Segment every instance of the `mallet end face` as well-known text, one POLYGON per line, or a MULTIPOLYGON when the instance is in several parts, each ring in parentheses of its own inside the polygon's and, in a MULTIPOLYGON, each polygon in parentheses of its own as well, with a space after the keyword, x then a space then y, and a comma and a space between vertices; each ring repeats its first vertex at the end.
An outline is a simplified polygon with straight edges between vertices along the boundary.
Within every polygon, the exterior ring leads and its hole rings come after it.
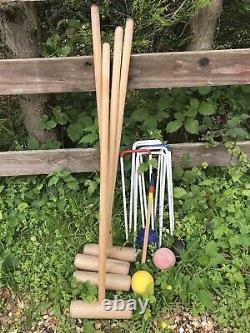
POLYGON ((103 302, 93 303, 89 304, 79 300, 71 301, 70 310, 70 316, 73 318, 97 319, 119 319, 117 320, 126 319, 131 319, 133 314, 128 305, 126 301, 122 300, 113 301, 109 300, 104 300, 103 302))

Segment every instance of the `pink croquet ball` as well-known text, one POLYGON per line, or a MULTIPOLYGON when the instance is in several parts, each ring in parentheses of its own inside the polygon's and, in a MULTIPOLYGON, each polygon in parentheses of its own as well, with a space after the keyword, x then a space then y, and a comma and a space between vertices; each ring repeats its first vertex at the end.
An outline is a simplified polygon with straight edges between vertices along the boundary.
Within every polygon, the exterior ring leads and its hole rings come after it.
POLYGON ((153 258, 153 262, 156 267, 161 270, 163 270, 171 267, 175 265, 176 261, 176 258, 174 254, 170 249, 166 248, 160 248, 154 253, 153 258))

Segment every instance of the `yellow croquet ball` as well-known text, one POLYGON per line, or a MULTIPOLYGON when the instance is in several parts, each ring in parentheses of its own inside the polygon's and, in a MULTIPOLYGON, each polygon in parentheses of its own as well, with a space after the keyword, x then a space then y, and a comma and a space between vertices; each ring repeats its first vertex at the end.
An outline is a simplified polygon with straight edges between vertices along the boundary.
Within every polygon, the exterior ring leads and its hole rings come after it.
POLYGON ((142 270, 141 271, 137 271, 137 272, 133 274, 131 283, 132 289, 135 293, 142 295, 148 292, 149 288, 154 284, 154 280, 151 274, 146 271, 142 270))

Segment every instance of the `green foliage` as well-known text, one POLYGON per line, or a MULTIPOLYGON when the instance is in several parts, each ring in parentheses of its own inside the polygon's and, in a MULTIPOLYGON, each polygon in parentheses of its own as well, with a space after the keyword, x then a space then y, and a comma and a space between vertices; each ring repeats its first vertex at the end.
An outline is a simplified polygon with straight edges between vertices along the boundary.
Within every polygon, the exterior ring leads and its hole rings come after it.
MULTIPOLYGON (((75 298, 84 298, 91 302, 96 299, 96 288, 89 284, 82 285, 74 281, 72 277, 73 271, 73 259, 84 243, 96 240, 98 213, 98 207, 96 201, 97 191, 94 196, 88 193, 90 184, 86 184, 88 177, 77 179, 65 171, 59 171, 48 177, 9 178, 1 181, 0 188, 1 195, 0 200, 0 288, 5 287, 11 288, 13 292, 18 293, 25 301, 25 312, 20 319, 21 331, 30 323, 24 320, 34 320, 50 309, 60 320, 63 327, 70 299, 75 298), (77 187, 81 187, 80 192, 77 187)), ((88 180, 94 182, 93 176, 88 180)))
POLYGON ((249 8, 249 0, 231 0, 229 1, 223 1, 223 9, 221 14, 220 23, 220 28, 217 37, 215 41, 215 48, 225 49, 226 48, 250 48, 249 21, 249 17, 250 13, 249 8), (235 26, 235 21, 237 23, 235 26))
MULTIPOLYGON (((175 174, 175 214, 177 226, 175 236, 186 244, 180 253, 180 258, 176 267, 162 272, 156 271, 149 257, 146 265, 137 265, 131 269, 147 269, 155 278, 154 294, 149 297, 149 306, 142 318, 137 312, 133 322, 127 323, 127 330, 134 332, 138 324, 143 325, 145 332, 149 332, 154 318, 168 309, 169 304, 176 305, 182 304, 188 310, 196 314, 211 314, 219 328, 235 327, 240 331, 248 332, 248 323, 247 316, 250 305, 247 292, 249 285, 249 266, 248 251, 250 244, 250 229, 248 223, 250 216, 250 191, 249 164, 244 156, 240 155, 238 164, 225 169, 181 169, 191 161, 188 155, 183 155, 179 173, 175 174)), ((26 306, 25 313, 16 325, 28 328, 31 322, 40 318, 47 311, 52 311, 58 319, 58 332, 67 332, 75 326, 67 317, 68 304, 72 298, 83 298, 90 302, 96 299, 97 289, 90 284, 79 284, 72 279, 73 267, 72 260, 84 243, 97 241, 98 203, 98 179, 95 174, 90 177, 74 177, 64 170, 60 170, 47 177, 10 178, 2 180, 0 186, 0 264, 2 268, 0 275, 0 288, 7 286, 24 298, 26 306)), ((119 196, 114 214, 114 232, 116 244, 123 244, 122 229, 122 214, 119 196)), ((175 240, 164 231, 163 246, 171 246, 175 240)), ((227 144, 233 155, 238 155, 239 151, 233 144, 227 144)), ((86 320, 83 327, 88 331, 94 330, 92 323, 86 320)), ((120 297, 131 298, 131 294, 124 293, 120 297)), ((149 248, 150 255, 154 253, 155 247, 149 248)), ((165 221, 169 213, 165 212, 165 221)))
MULTIPOLYGON (((232 327, 240 332, 249 330, 249 323, 247 317, 250 307, 248 296, 249 281, 248 277, 249 271, 248 249, 250 245, 249 211, 249 192, 245 192, 249 187, 249 164, 243 154, 240 158, 238 166, 233 166, 223 171, 218 169, 205 171, 201 169, 196 169, 184 171, 182 176, 175 181, 184 187, 175 187, 175 199, 176 218, 178 226, 176 233, 177 238, 181 239, 187 244, 180 254, 180 260, 176 267, 165 271, 159 272, 154 271, 155 283, 155 296, 157 300, 161 299, 160 305, 157 304, 151 308, 152 315, 161 309, 162 304, 168 305, 178 301, 186 307, 190 306, 195 314, 204 313, 214 314, 219 327, 232 327)), ((167 237, 164 242, 164 246, 170 246, 173 242, 167 237)), ((148 268, 151 273, 154 269, 149 259, 148 268)), ((230 145, 234 154, 239 152, 230 145)))
MULTIPOLYGON (((125 2, 108 0, 106 1, 96 1, 100 4, 101 14, 102 36, 105 41, 109 42, 113 40, 113 32, 116 26, 120 25, 124 25, 125 19, 129 16, 135 18, 135 35, 133 47, 134 52, 140 52, 155 51, 160 49, 163 51, 172 48, 177 48, 185 44, 185 39, 180 39, 178 33, 183 24, 188 22, 193 13, 207 4, 210 0, 188 1, 164 1, 160 0, 144 1, 138 0, 125 2), (166 35, 168 40, 166 44, 166 35)), ((92 49, 90 22, 90 7, 91 1, 80 1, 72 0, 70 1, 54 1, 53 6, 45 4, 40 4, 40 17, 45 23, 45 27, 49 25, 49 29, 44 28, 44 56, 63 56, 84 54, 86 55, 91 53, 92 49)))
POLYGON ((56 186, 61 182, 67 185, 67 187, 73 190, 79 190, 79 184, 76 178, 71 175, 69 171, 61 170, 57 170, 48 176, 49 180, 48 185, 48 187, 56 186))
MULTIPOLYGON (((232 140, 246 140, 250 138, 248 126, 250 106, 250 99, 249 86, 240 86, 236 87, 211 87, 183 88, 138 91, 129 92, 126 107, 122 140, 122 145, 127 148, 138 138, 157 138, 169 142, 203 141, 213 145, 218 142, 232 140)), ((51 117, 43 116, 41 120, 41 127, 47 129, 56 127, 60 128, 62 144, 80 147, 96 147, 98 143, 98 133, 95 104, 95 97, 91 94, 82 93, 77 95, 62 95, 57 98, 57 106, 52 109, 51 117)))
MULTIPOLYGON (((155 279, 154 295, 149 296, 150 305, 143 317, 135 313, 133 322, 119 323, 119 329, 132 332, 160 332, 153 323, 170 308, 181 305, 195 314, 211 314, 218 329, 228 328, 238 332, 248 332, 249 295, 250 195, 249 163, 241 155, 238 165, 223 169, 207 169, 205 163, 203 169, 182 169, 190 165, 190 157, 186 153, 181 159, 181 165, 174 167, 175 186, 174 193, 177 228, 174 239, 164 229, 164 246, 172 246, 176 239, 184 241, 186 245, 175 268, 161 272, 156 271, 150 259, 143 267, 151 272, 155 279)), ((90 283, 80 284, 72 279, 74 257, 86 242, 97 242, 98 204, 98 187, 99 179, 97 175, 77 177, 64 170, 59 170, 46 177, 34 177, 2 179, 0 185, 0 288, 8 287, 25 301, 25 310, 18 322, 4 325, 1 331, 8 332, 15 329, 28 332, 33 322, 40 320, 43 314, 49 311, 54 313, 58 319, 57 332, 75 332, 75 323, 68 319, 68 305, 72 298, 96 301, 97 291, 90 283)), ((126 147, 139 138, 157 138, 170 142, 204 141, 212 145, 223 142, 249 139, 250 86, 233 87, 208 87, 130 91, 127 98, 122 145, 126 147)), ((209 0, 189 1, 135 1, 103 1, 101 15, 103 40, 112 42, 114 27, 124 23, 128 14, 136 19, 133 52, 156 52, 184 49, 188 41, 186 36, 189 18, 196 10, 207 4, 209 0)), ((55 57, 92 54, 89 6, 91 1, 69 0, 38 4, 43 28, 43 56, 55 57)), ((26 148, 37 149, 68 147, 97 147, 98 141, 95 95, 87 93, 55 95, 49 115, 41 117, 40 128, 46 130, 57 129, 58 140, 42 146, 33 138, 28 137, 26 148)), ((215 43, 216 48, 249 47, 249 0, 234 0, 225 3, 219 31, 215 43)), ((1 112, 0 129, 2 149, 22 149, 25 136, 19 108, 15 99, 1 99, 0 104, 1 112)), ((123 244, 121 198, 118 194, 114 215, 114 240, 116 244, 123 244)), ((83 330, 90 333, 96 332, 92 321, 83 321, 83 330)), ((142 164, 140 171, 147 170, 154 162, 142 164)), ((239 151, 231 144, 226 145, 235 155, 239 151)), ((125 299, 134 295, 120 293, 125 299)), ((169 213, 165 212, 164 220, 168 220, 169 213)), ((155 249, 150 248, 151 255, 155 249)))

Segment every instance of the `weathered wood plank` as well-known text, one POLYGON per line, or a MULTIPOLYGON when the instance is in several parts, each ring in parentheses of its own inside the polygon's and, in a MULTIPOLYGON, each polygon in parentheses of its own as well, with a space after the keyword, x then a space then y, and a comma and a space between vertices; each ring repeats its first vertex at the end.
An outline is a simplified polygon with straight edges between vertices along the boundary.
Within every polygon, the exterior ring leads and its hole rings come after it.
POLYGON ((3 3, 3 4, 13 2, 30 2, 41 1, 45 1, 43 0, 0 0, 0 4, 3 3))
POLYGON ((98 157, 98 152, 94 149, 56 149, 54 150, 41 150, 1 152, 0 155, 0 176, 7 176, 30 175, 48 174, 60 168, 68 170, 74 173, 83 172, 90 172, 99 168, 98 157))
MULTIPOLYGON (((217 147, 211 148, 206 148, 206 144, 202 143, 183 143, 179 144, 172 144, 173 160, 174 165, 178 163, 185 152, 191 156, 191 165, 189 165, 193 167, 200 166, 204 162, 208 163, 209 166, 226 166, 230 164, 235 162, 235 159, 231 157, 223 144, 218 145, 217 147)), ((248 159, 250 159, 250 140, 245 142, 241 142, 237 143, 243 153, 247 155, 248 159)))
MULTIPOLYGON (((190 52, 162 53, 132 55, 129 76, 129 89, 161 88, 203 86, 250 84, 250 49, 239 49, 237 50, 225 50, 190 52)), ((0 95, 48 93, 91 91, 95 89, 94 82, 93 61, 91 56, 85 57, 52 58, 42 59, 26 59, 0 60, 0 95)))
MULTIPOLYGON (((8 152, 0 152, 0 176, 36 175, 41 174, 48 174, 57 169, 60 168, 66 169, 74 173, 89 172, 99 169, 99 153, 94 149, 58 149, 56 150, 38 150, 30 151, 8 152)), ((184 153, 190 154, 192 160, 191 165, 194 166, 200 166, 203 162, 207 162, 209 166, 225 166, 235 161, 231 159, 223 144, 211 149, 207 149, 204 143, 185 143, 183 144, 172 144, 173 160, 173 164, 176 165, 184 153)), ((250 160, 250 141, 237 143, 241 149, 248 157, 250 160)))

